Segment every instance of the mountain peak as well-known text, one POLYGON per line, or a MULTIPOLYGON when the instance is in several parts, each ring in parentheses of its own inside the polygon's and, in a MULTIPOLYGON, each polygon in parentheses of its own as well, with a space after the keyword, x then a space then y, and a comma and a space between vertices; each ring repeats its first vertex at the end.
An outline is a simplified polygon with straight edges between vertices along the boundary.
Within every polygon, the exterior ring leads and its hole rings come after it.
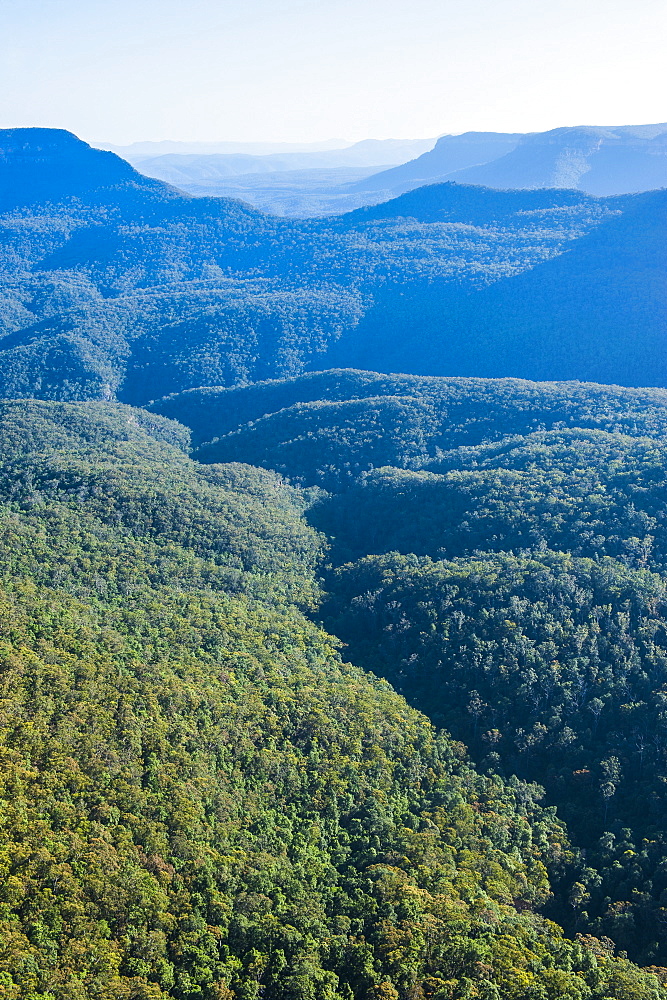
POLYGON ((0 209, 5 210, 22 205, 55 200, 78 195, 97 189, 139 180, 139 176, 131 166, 113 153, 95 149, 72 133, 63 129, 39 128, 14 128, 0 130, 0 209))
POLYGON ((37 155, 41 153, 90 149, 89 145, 72 133, 64 129, 34 127, 22 128, 0 129, 0 158, 12 157, 19 155, 37 155))

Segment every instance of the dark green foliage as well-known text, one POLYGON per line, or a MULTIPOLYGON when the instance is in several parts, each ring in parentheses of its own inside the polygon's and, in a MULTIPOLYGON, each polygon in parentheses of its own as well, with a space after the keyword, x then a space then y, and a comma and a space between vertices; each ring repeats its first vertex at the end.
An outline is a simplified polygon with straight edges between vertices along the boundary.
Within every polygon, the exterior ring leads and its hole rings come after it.
POLYGON ((433 408, 409 397, 383 396, 337 403, 320 401, 295 405, 246 425, 238 431, 198 448, 194 456, 203 463, 233 461, 242 453, 251 464, 273 468, 281 472, 327 488, 335 488, 352 479, 365 469, 390 462, 419 464, 428 459, 428 445, 437 431, 437 418, 433 408))
POLYGON ((0 699, 0 992, 9 1000, 192 1000, 253 1000, 263 994, 282 1000, 393 1000, 397 997, 575 1000, 662 1000, 660 980, 612 954, 604 940, 569 941, 537 912, 549 895, 546 866, 569 852, 564 830, 551 811, 539 809, 539 786, 477 774, 466 762, 464 747, 434 729, 383 682, 339 661, 331 638, 305 619, 295 603, 309 604, 317 591, 311 573, 321 542, 300 518, 305 499, 270 473, 244 466, 196 466, 171 441, 183 442, 176 424, 119 405, 12 402, 2 407, 0 699))
POLYGON ((573 891, 563 884, 557 914, 572 929, 586 927, 611 936, 621 945, 646 959, 666 953, 662 919, 665 883, 662 869, 667 821, 661 788, 666 761, 667 604, 664 580, 652 573, 631 570, 608 558, 597 563, 547 551, 530 557, 496 555, 446 562, 411 556, 370 556, 337 571, 332 580, 332 596, 324 608, 325 623, 347 643, 354 660, 388 678, 412 703, 426 710, 433 720, 466 741, 483 765, 543 783, 577 843, 587 848, 584 899, 569 909, 565 896, 573 891))
MULTIPOLYGON (((667 393, 660 389, 633 389, 577 383, 534 383, 510 379, 499 380, 389 376, 351 370, 337 370, 239 388, 193 390, 158 401, 150 409, 191 426, 194 443, 206 442, 195 451, 199 461, 242 460, 271 468, 308 484, 337 488, 354 475, 382 465, 434 471, 494 465, 494 449, 477 453, 472 446, 491 441, 502 441, 497 464, 503 465, 503 453, 513 447, 511 436, 561 428, 601 430, 635 436, 661 437, 667 432, 667 393), (452 451, 467 446, 469 451, 452 451)), ((527 452, 526 464, 538 464, 549 450, 561 446, 557 435, 542 439, 535 433, 527 452)), ((582 449, 602 447, 603 435, 579 435, 582 449)), ((555 454, 551 464, 569 464, 571 456, 555 454)), ((628 443, 615 446, 627 451, 628 443)), ((520 450, 524 441, 513 443, 520 450)))
POLYGON ((349 559, 371 551, 456 556, 480 550, 518 550, 548 547, 590 557, 613 556, 638 567, 667 568, 667 522, 664 485, 667 449, 660 441, 603 432, 570 430, 535 433, 497 445, 458 449, 437 462, 451 469, 444 474, 383 469, 365 475, 346 492, 323 499, 311 516, 314 524, 340 541, 337 558, 349 559))
POLYGON ((543 783, 586 859, 554 871, 557 889, 551 912, 570 930, 609 936, 641 961, 665 962, 663 860, 667 819, 662 808, 663 761, 663 687, 667 686, 663 579, 667 564, 665 392, 591 385, 424 378, 338 371, 234 390, 186 393, 161 402, 156 408, 191 422, 197 438, 220 426, 228 433, 195 452, 203 458, 248 458, 300 480, 328 488, 308 513, 309 521, 333 540, 325 583, 329 595, 321 612, 327 628, 346 642, 345 656, 384 676, 437 723, 467 743, 483 767, 543 783), (234 419, 245 421, 238 430, 228 430, 234 419))
POLYGON ((339 369, 305 374, 289 379, 271 380, 250 385, 226 388, 201 387, 165 397, 152 403, 148 409, 184 423, 192 429, 193 443, 197 445, 238 429, 241 425, 300 403, 327 401, 335 402, 387 395, 421 395, 431 380, 412 377, 388 376, 349 369, 339 369))

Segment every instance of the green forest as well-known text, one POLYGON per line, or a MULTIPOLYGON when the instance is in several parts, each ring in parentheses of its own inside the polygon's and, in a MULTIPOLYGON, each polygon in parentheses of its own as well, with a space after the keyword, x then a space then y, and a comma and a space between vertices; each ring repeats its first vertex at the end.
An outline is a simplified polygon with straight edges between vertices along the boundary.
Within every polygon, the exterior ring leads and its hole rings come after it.
MULTIPOLYGON (((202 421, 201 394, 166 399, 165 410, 183 404, 182 421, 115 403, 8 401, 2 405, 2 841, 0 994, 11 1000, 131 998, 386 1000, 530 1000, 664 997, 664 792, 667 636, 662 558, 665 392, 470 380, 412 380, 410 396, 381 396, 407 384, 366 373, 336 373, 233 391, 241 415, 325 388, 323 400, 293 403, 291 421, 250 420, 258 447, 265 426, 278 472, 226 455, 227 464, 192 459, 187 413, 202 421), (318 469, 309 442, 318 413, 326 439, 339 445, 318 469), (378 419, 378 401, 424 412, 419 421, 378 419), (380 422, 386 468, 373 469, 377 455, 363 431, 380 422), (595 516, 595 530, 586 544, 580 527, 595 516), (303 418, 302 449, 293 431, 303 418), (496 413, 482 402, 492 392, 496 413)), ((241 429, 227 433, 242 451, 241 429)))
POLYGON ((2 786, 0 996, 18 1000, 89 998, 347 998, 660 998, 661 978, 614 953, 613 940, 584 931, 570 940, 544 912, 555 870, 576 863, 567 831, 535 782, 474 769, 464 745, 434 726, 382 680, 340 659, 336 641, 310 620, 320 598, 316 572, 326 542, 302 517, 312 498, 268 472, 244 465, 200 465, 187 457, 184 427, 118 404, 16 402, 2 403, 2 786))
POLYGON ((436 724, 464 742, 482 772, 539 783, 568 830, 574 851, 565 864, 551 868, 555 889, 545 911, 570 932, 609 937, 643 964, 665 961, 664 804, 667 661, 665 453, 666 392, 586 384, 423 378, 336 371, 239 389, 190 391, 165 399, 153 408, 191 425, 200 461, 237 460, 242 455, 318 492, 306 516, 330 541, 323 569, 324 597, 316 619, 344 642, 343 657, 383 677, 436 724))
POLYGON ((603 199, 561 190, 503 192, 452 184, 420 189, 386 204, 331 219, 276 219, 229 199, 191 198, 58 129, 3 130, 0 189, 0 1000, 667 1000, 667 383, 658 342, 664 331, 664 193, 603 199), (534 382, 537 357, 551 373, 534 382))

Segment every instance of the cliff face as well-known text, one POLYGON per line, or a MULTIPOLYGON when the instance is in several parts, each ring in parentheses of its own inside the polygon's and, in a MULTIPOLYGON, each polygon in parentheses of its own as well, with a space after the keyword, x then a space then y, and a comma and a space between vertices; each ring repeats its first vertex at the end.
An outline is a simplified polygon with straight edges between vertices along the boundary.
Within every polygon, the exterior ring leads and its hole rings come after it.
POLYGON ((667 185, 667 125, 657 125, 643 131, 624 128, 602 128, 580 127, 554 129, 548 132, 525 136, 515 149, 495 161, 460 171, 450 178, 458 182, 488 185, 501 188, 574 187, 597 196, 643 192, 667 185))
POLYGON ((422 184, 450 181, 502 189, 545 188, 575 188, 597 196, 637 193, 663 187, 667 184, 667 123, 642 126, 598 127, 580 126, 558 128, 544 132, 523 134, 477 133, 442 137, 433 150, 407 163, 364 179, 354 186, 357 191, 380 191, 395 195, 408 191, 422 184))
POLYGON ((16 206, 36 203, 45 200, 79 195, 103 187, 108 187, 131 181, 141 183, 144 179, 127 163, 113 153, 94 149, 67 130, 40 128, 0 129, 0 207, 6 209, 16 206))

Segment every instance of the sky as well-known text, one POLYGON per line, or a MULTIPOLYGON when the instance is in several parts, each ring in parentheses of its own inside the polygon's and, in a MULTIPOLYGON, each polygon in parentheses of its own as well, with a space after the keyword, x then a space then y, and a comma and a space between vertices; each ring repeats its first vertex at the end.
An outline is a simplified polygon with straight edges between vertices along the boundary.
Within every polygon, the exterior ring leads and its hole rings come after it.
POLYGON ((575 124, 635 124, 667 121, 666 71, 667 2, 659 0, 336 0, 0 0, 0 127, 38 126, 67 128, 86 140, 125 144, 140 140, 312 142, 326 139, 421 138, 470 130, 535 131, 575 124))

